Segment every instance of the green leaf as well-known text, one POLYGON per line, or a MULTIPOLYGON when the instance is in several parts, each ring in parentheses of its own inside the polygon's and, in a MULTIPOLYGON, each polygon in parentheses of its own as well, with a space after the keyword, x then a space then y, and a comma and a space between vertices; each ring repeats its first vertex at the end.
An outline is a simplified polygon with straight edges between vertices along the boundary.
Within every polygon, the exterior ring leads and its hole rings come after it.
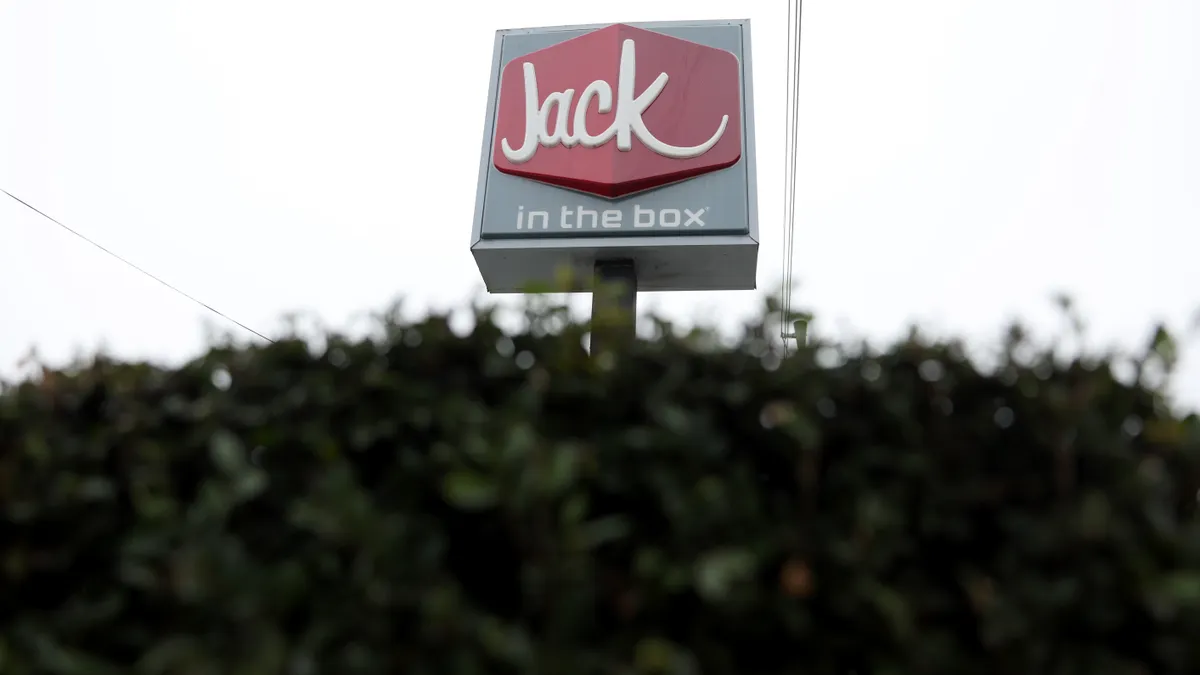
POLYGON ((243 446, 238 438, 229 431, 223 429, 214 433, 210 440, 210 454, 214 463, 224 474, 234 474, 240 471, 246 464, 246 458, 243 446))
POLYGON ((586 548, 591 549, 627 537, 631 530, 629 522, 624 516, 614 515, 594 520, 586 524, 583 528, 583 540, 586 548))
POLYGON ((443 496, 451 504, 463 510, 472 511, 486 510, 496 505, 499 495, 499 490, 496 482, 476 472, 460 470, 449 473, 445 476, 442 487, 443 496))
POLYGON ((681 662, 686 660, 686 656, 678 646, 666 639, 651 637, 640 640, 635 647, 634 658, 634 665, 637 671, 644 674, 675 673, 683 671, 681 662))
POLYGON ((1175 605, 1192 608, 1200 606, 1200 573, 1192 572, 1181 572, 1172 575, 1165 580, 1165 591, 1175 605))
POLYGON ((697 590, 703 598, 712 602, 719 602, 725 599, 736 585, 749 579, 756 572, 756 558, 749 550, 728 548, 711 551, 701 556, 695 564, 695 581, 697 590))

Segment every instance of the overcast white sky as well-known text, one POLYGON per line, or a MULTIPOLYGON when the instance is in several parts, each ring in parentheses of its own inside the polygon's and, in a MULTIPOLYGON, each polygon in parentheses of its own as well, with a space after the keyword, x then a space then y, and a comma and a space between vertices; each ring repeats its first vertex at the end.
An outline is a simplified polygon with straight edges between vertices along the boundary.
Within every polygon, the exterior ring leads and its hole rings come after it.
MULTIPOLYGON (((483 286, 468 249, 494 30, 513 27, 646 20, 752 18, 761 224, 760 289, 780 280, 786 7, 785 1, 444 2, 208 0, 0 0, 0 185, 189 293, 265 333, 278 334, 283 314, 299 310, 338 326, 403 294, 413 310, 459 305, 483 286)), ((1052 331, 1051 294, 1064 289, 1080 300, 1097 344, 1140 344, 1157 317, 1185 329, 1200 297, 1200 0, 810 0, 804 4, 795 275, 802 282, 797 301, 815 311, 822 332, 891 338, 916 319, 940 331, 991 340, 1012 316, 1052 331)), ((0 195, 0 373, 34 346, 53 362, 102 344, 121 356, 176 360, 196 354, 203 344, 206 312, 0 195)), ((717 316, 730 325, 759 307, 758 292, 644 295, 641 305, 683 320, 717 316)), ((1183 399, 1200 402, 1200 355, 1185 362, 1183 399)))

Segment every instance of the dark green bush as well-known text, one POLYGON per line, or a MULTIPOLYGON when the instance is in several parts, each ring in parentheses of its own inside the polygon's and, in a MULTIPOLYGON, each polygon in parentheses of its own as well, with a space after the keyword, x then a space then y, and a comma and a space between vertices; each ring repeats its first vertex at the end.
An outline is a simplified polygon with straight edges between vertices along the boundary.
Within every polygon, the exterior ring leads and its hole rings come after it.
POLYGON ((455 336, 444 317, 386 326, 387 337, 365 342, 333 338, 320 351, 297 339, 254 348, 218 348, 177 370, 106 361, 25 381, 0 394, 0 671, 3 675, 132 673, 195 675, 512 674, 613 675, 638 673, 872 675, 967 674, 1194 675, 1200 671, 1200 434, 1194 421, 1173 415, 1154 389, 1117 382, 1108 359, 1010 358, 984 373, 954 346, 908 340, 881 354, 843 353, 818 345, 782 359, 752 333, 736 348, 705 347, 671 336, 635 344, 620 358, 587 359, 578 325, 506 338, 485 314, 468 337, 455 336))

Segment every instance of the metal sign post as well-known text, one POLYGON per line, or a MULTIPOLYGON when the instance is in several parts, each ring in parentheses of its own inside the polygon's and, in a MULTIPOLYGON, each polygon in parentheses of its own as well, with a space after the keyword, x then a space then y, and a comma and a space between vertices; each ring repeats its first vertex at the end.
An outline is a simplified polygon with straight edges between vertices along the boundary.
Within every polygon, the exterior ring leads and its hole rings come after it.
POLYGON ((633 340, 636 336, 637 272, 633 260, 603 260, 595 262, 592 301, 591 338, 590 352, 593 356, 605 351, 613 351, 633 340))

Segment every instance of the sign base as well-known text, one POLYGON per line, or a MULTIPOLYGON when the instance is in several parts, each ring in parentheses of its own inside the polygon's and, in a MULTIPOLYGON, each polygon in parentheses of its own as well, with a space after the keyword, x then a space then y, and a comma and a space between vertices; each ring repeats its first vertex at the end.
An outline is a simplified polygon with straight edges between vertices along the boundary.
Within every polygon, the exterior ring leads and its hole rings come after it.
POLYGON ((557 292, 589 292, 595 264, 604 260, 631 260, 637 269, 639 291, 736 290, 755 290, 759 242, 749 235, 737 236, 611 238, 591 240, 587 242, 555 240, 479 240, 470 249, 489 293, 527 293, 532 287, 556 285, 564 278, 563 270, 568 270, 575 285, 569 289, 553 288, 557 292))

